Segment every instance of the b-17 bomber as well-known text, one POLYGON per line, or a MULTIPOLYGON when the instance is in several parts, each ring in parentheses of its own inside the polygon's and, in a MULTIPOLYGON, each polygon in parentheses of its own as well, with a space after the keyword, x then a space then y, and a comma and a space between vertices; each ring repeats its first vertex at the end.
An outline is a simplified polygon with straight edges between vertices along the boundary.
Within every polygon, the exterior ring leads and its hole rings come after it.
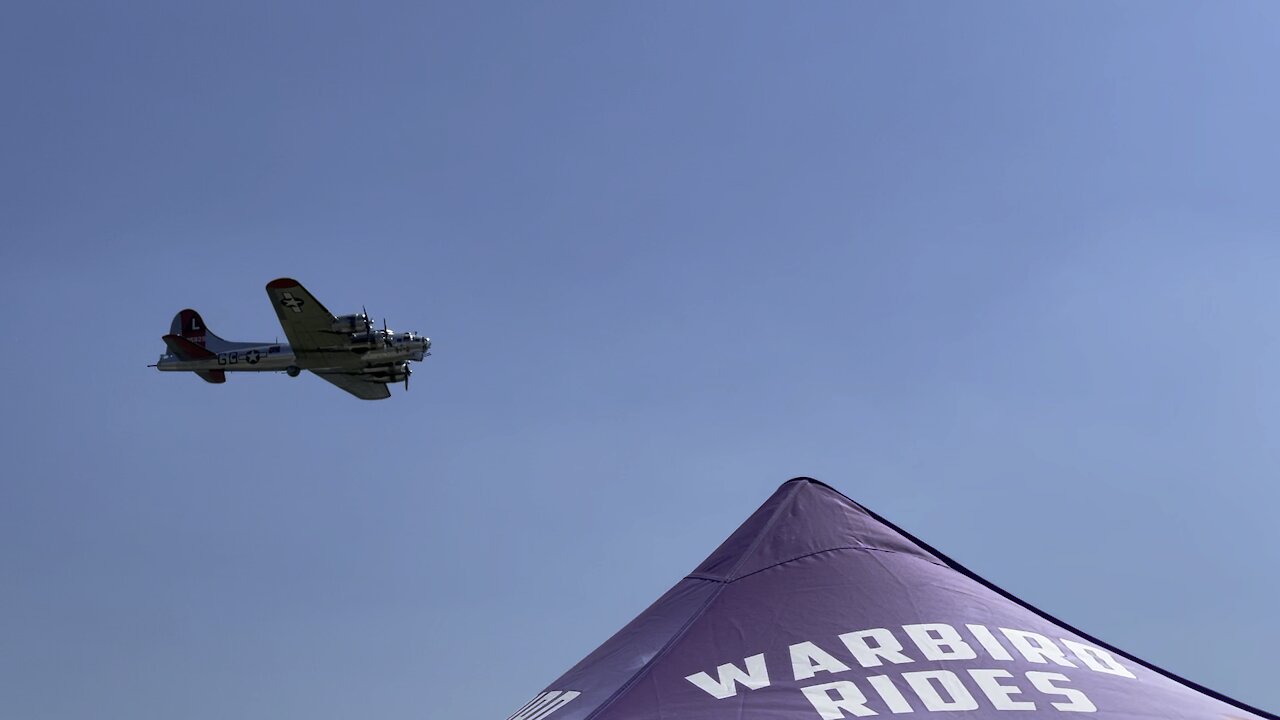
POLYGON ((409 363, 421 361, 430 355, 431 339, 412 332, 392 332, 383 320, 381 329, 375 327, 365 312, 335 317, 296 280, 280 277, 265 286, 289 344, 227 341, 210 332, 198 312, 184 308, 173 319, 169 333, 163 336, 167 351, 154 366, 162 371, 191 371, 210 383, 225 383, 227 372, 284 372, 295 378, 305 369, 360 399, 373 400, 390 398, 389 384, 403 382, 406 390, 412 370, 409 363))

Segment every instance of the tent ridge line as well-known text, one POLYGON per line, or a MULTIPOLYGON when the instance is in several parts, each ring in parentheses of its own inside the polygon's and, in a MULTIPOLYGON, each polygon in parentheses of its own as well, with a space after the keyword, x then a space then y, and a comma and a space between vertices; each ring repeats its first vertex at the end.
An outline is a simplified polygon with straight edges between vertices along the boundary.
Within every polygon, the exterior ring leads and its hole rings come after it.
POLYGON ((1260 709, 1172 672, 1123 650, 1058 618, 1052 614, 1013 594, 973 571, 930 545, 829 485, 818 483, 863 510, 872 518, 881 523, 921 549, 937 558, 943 565, 975 582, 1011 602, 1099 647, 1119 655, 1159 675, 1239 709, 1252 713, 1265 720, 1280 720, 1280 716, 1260 709))
POLYGON ((731 581, 729 581, 719 577, 714 577, 706 574, 698 573, 691 573, 683 579, 690 580, 698 580, 719 583, 726 583, 731 581))
POLYGON ((749 558, 755 555, 760 545, 773 529, 778 521, 792 505, 799 494, 804 484, 803 482, 796 482, 786 498, 774 511, 765 524, 759 531, 746 551, 742 553, 727 575, 730 582, 736 579, 736 575, 749 558))
MULTIPOLYGON (((719 581, 719 585, 698 609, 639 670, 594 710, 582 720, 595 720, 615 702, 637 684, 684 636, 692 625, 700 619, 730 583, 725 581, 719 581)), ((734 566, 730 576, 742 565, 746 558, 754 554, 760 543, 782 515, 793 503, 803 483, 795 483, 795 486, 774 512, 748 548, 734 566)))
POLYGON ((817 550, 784 560, 724 582, 731 583, 786 564, 809 557, 825 553, 843 551, 856 551, 875 552, 899 555, 924 561, 939 567, 955 570, 944 563, 938 562, 909 553, 886 549, 863 546, 836 546, 817 550))

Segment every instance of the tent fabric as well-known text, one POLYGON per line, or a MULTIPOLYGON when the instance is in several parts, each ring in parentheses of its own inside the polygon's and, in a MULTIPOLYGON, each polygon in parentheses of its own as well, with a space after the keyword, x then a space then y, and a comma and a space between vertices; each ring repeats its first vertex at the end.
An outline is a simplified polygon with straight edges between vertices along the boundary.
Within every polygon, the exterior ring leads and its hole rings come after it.
POLYGON ((1134 658, 1016 599, 828 486, 806 477, 786 482, 707 559, 625 627, 513 714, 509 720, 837 720, 841 718, 943 713, 952 718, 1070 718, 1077 713, 1106 720, 1280 720, 1134 658))

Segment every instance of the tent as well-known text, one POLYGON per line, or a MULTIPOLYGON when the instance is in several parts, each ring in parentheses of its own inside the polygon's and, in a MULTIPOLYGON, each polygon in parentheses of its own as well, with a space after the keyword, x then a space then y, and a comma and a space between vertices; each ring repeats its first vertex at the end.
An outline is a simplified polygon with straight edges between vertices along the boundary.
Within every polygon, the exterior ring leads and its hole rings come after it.
POLYGON ((1078 630, 1004 592, 825 484, 799 477, 784 484, 709 557, 635 619, 513 714, 509 720, 811 720, 940 713, 949 718, 1070 718, 1073 712, 1108 720, 1280 720, 1144 662, 1078 630))

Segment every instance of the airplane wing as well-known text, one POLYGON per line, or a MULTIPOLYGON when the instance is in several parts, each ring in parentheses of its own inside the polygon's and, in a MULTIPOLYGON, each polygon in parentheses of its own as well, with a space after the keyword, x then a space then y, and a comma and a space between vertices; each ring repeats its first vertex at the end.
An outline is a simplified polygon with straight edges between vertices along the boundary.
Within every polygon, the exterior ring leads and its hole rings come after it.
POLYGON ((284 332, 294 352, 300 355, 324 349, 332 345, 336 336, 331 332, 335 317, 298 282, 289 278, 279 278, 267 284, 266 289, 284 332))
POLYGON ((387 384, 367 380, 357 374, 339 372, 313 371, 316 375, 359 398, 367 400, 376 400, 389 398, 391 394, 387 384))

